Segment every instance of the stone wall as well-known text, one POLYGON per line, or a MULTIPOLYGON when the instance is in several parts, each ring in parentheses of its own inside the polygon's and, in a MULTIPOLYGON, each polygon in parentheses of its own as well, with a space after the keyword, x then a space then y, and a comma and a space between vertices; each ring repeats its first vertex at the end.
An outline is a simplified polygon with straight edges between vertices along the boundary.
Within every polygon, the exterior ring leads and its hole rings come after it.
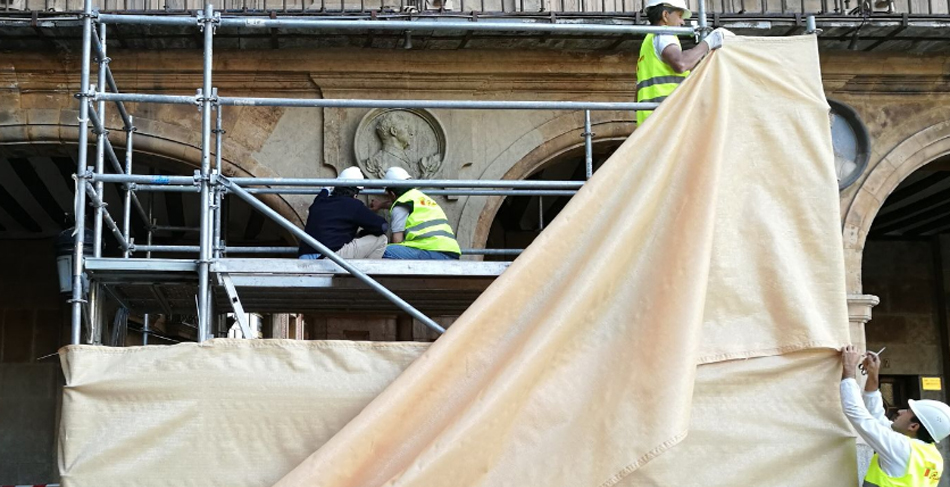
POLYGON ((866 326, 867 348, 875 351, 886 345, 887 349, 882 356, 882 374, 942 375, 940 336, 938 330, 934 291, 934 277, 932 244, 928 242, 882 241, 871 241, 866 245, 863 287, 866 293, 878 296, 881 302, 873 309, 873 318, 866 326))
POLYGON ((64 326, 68 312, 58 294, 53 248, 50 240, 21 240, 17 241, 0 241, 0 329, 0 484, 41 484, 56 481, 58 477, 55 461, 55 447, 57 416, 62 384, 62 377, 56 352, 60 345, 68 340, 68 328, 64 326))

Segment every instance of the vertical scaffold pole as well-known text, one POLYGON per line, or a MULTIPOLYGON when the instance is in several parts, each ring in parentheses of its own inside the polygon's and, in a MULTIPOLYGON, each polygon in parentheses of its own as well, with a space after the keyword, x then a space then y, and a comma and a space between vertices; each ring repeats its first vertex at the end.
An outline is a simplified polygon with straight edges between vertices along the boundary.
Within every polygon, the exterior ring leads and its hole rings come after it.
MULTIPOLYGON (((213 194, 213 254, 214 258, 221 258, 221 248, 223 245, 221 241, 222 192, 216 188, 213 194)), ((222 140, 224 132, 222 126, 222 108, 219 104, 215 109, 216 117, 216 127, 214 131, 216 145, 214 170, 215 174, 222 174, 222 150, 223 142, 222 140)))
POLYGON ((203 65, 203 82, 201 96, 202 143, 200 175, 200 249, 199 253, 198 342, 206 340, 209 336, 211 316, 210 309, 210 285, 209 270, 211 258, 211 220, 210 165, 212 90, 212 54, 214 27, 214 12, 212 4, 206 4, 204 15, 200 20, 204 34, 203 65))
MULTIPOLYGON (((130 244, 132 243, 130 224, 131 217, 132 197, 132 183, 126 183, 125 188, 123 212, 123 232, 125 240, 130 244)), ((133 134, 135 130, 135 126, 129 126, 125 128, 126 134, 125 174, 131 176, 132 172, 133 142, 133 134)), ((129 258, 131 254, 130 248, 123 251, 124 258, 129 258)), ((133 117, 129 116, 129 122, 131 123, 133 117)))
MULTIPOLYGON (((106 138, 108 134, 106 127, 106 102, 100 99, 97 103, 97 112, 99 116, 100 127, 96 127, 97 141, 95 171, 98 176, 104 173, 105 148, 106 138)), ((96 88, 96 92, 104 92, 106 84, 106 72, 108 68, 108 59, 106 55, 106 24, 99 24, 98 29, 101 51, 98 56, 98 80, 96 88)), ((102 206, 95 208, 93 254, 95 258, 101 257, 102 243, 103 213, 105 210, 102 206)), ((104 201, 104 182, 95 182, 95 190, 104 201)), ((91 309, 95 309, 94 305, 91 309)))
POLYGON ((708 29, 706 12, 705 3, 706 0, 698 0, 698 23, 700 28, 698 32, 699 39, 696 40, 700 41, 708 34, 707 29, 708 29))
MULTIPOLYGON (((149 193, 148 219, 147 226, 147 234, 146 241, 148 246, 151 248, 154 223, 153 218, 153 213, 154 193, 149 193)), ((148 345, 148 338, 150 331, 150 316, 147 312, 143 317, 143 328, 142 339, 143 345, 148 345)), ((147 259, 151 258, 151 250, 145 253, 147 259)))
POLYGON ((92 5, 91 0, 85 0, 83 14, 83 31, 80 90, 78 97, 80 102, 79 110, 77 180, 74 203, 75 223, 75 241, 73 261, 72 296, 70 301, 72 306, 70 342, 74 344, 81 344, 83 296, 82 275, 84 266, 83 261, 83 253, 85 242, 85 219, 86 193, 78 178, 85 174, 87 161, 88 143, 88 109, 89 73, 91 65, 92 5))
POLYGON ((585 177, 588 181, 592 176, 593 168, 592 145, 592 137, 593 135, 591 125, 591 115, 590 110, 585 110, 584 134, 583 134, 585 141, 585 177))

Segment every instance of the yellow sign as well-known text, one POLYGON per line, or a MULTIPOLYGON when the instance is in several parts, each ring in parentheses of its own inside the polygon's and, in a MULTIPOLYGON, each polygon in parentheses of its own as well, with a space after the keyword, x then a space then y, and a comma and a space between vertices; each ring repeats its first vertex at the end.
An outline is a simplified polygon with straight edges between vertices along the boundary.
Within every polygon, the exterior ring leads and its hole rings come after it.
POLYGON ((942 389, 942 382, 940 377, 921 377, 922 385, 922 389, 927 390, 938 391, 942 389))

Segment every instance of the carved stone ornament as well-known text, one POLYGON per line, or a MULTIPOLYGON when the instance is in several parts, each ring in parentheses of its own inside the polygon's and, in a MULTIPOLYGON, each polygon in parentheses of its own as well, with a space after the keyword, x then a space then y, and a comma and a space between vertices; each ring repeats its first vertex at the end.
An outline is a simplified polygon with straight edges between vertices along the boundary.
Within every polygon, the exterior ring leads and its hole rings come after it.
POLYGON ((396 166, 403 168, 415 179, 431 179, 439 172, 444 162, 446 151, 446 138, 442 126, 433 114, 425 110, 417 109, 410 110, 400 109, 375 109, 365 115, 358 126, 354 140, 354 151, 359 164, 367 177, 382 178, 388 168, 396 166))

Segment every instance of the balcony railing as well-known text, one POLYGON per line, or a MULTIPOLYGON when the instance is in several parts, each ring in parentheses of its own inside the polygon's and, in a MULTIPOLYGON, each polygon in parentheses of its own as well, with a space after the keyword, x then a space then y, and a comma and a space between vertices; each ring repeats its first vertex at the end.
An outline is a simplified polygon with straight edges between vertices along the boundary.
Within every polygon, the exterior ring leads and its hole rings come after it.
MULTIPOLYGON (((216 2, 214 6, 227 12, 299 14, 304 13, 323 13, 332 14, 366 12, 401 13, 423 12, 448 16, 459 14, 483 13, 487 14, 564 15, 598 14, 620 16, 632 16, 642 11, 644 0, 225 0, 216 2)), ((849 14, 862 16, 868 14, 950 15, 950 0, 706 0, 706 10, 711 14, 742 15, 755 16, 781 14, 849 14)), ((97 2, 102 12, 192 12, 201 10, 204 0, 104 0, 97 2)), ((82 0, 0 0, 0 12, 79 12, 82 8, 82 0)), ((691 9, 696 12, 700 0, 688 0, 691 9)))

